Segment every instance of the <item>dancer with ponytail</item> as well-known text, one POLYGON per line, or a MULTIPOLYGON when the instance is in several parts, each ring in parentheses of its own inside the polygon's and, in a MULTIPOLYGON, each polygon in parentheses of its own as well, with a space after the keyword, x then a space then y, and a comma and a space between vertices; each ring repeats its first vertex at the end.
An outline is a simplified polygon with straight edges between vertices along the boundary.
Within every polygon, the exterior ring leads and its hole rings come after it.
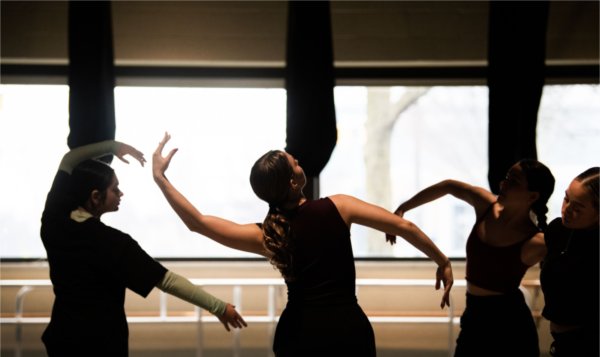
POLYGON ((301 192, 307 181, 302 168, 290 154, 282 151, 270 151, 257 160, 251 170, 250 183, 257 196, 269 204, 269 210, 263 224, 239 224, 220 218, 202 214, 166 179, 165 174, 176 148, 163 158, 162 151, 170 136, 166 134, 153 155, 153 173, 155 181, 172 207, 189 229, 230 247, 262 255, 268 258, 281 273, 288 287, 288 303, 278 322, 273 349, 276 356, 375 356, 376 352, 373 330, 366 316, 358 304, 355 295, 355 269, 350 238, 350 225, 356 223, 401 236, 438 263, 436 289, 442 281, 445 287, 441 306, 448 305, 453 278, 449 259, 413 224, 381 208, 346 195, 336 195, 316 200, 307 200, 301 192))
POLYGON ((498 197, 485 189, 454 180, 446 180, 426 188, 398 207, 395 213, 401 217, 409 210, 449 194, 464 201, 473 207, 477 218, 466 244, 466 277, 467 283, 466 308, 461 318, 461 329, 457 342, 455 356, 539 356, 539 351, 537 331, 530 311, 519 288, 520 283, 527 269, 542 260, 546 252, 543 231, 546 227, 547 202, 554 189, 554 177, 547 167, 535 160, 522 160, 511 167, 501 185, 498 197), (537 225, 530 219, 530 211, 536 216, 537 225))
POLYGON ((578 357, 599 356, 599 334, 600 317, 599 304, 600 298, 599 249, 599 191, 600 167, 592 167, 576 177, 566 189, 560 216, 550 223, 545 233, 545 240, 548 252, 542 264, 540 279, 545 301, 543 316, 550 321, 550 330, 554 339, 550 351, 553 357, 578 357))

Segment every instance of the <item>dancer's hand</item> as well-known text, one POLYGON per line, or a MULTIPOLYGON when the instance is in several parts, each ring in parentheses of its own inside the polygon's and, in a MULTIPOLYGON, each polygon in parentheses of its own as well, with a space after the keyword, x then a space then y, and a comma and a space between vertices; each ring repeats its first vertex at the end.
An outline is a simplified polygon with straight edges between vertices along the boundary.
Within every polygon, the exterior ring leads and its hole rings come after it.
MULTIPOLYGON (((391 234, 386 234, 386 242, 388 242, 392 245, 394 245, 396 242, 396 236, 391 234)), ((404 213, 399 207, 394 213, 396 215, 397 215, 402 218, 404 213)))
POLYGON ((246 323, 240 314, 236 311, 234 306, 228 303, 226 306, 225 312, 220 316, 218 317, 221 322, 224 326, 227 331, 230 331, 229 325, 234 328, 240 328, 247 327, 246 323))
POLYGON ((153 154, 152 162, 153 168, 153 176, 155 180, 159 180, 165 178, 165 173, 168 168, 172 158, 178 149, 173 149, 168 153, 166 157, 163 157, 162 152, 166 143, 170 140, 170 136, 166 131, 163 139, 159 142, 158 146, 153 154))
POLYGON ((450 291, 453 284, 453 274, 451 264, 449 258, 446 263, 442 266, 438 266, 436 273, 436 284, 435 288, 437 291, 440 287, 441 283, 443 283, 444 289, 444 293, 442 298, 441 305, 440 305, 443 310, 444 306, 450 306, 450 291))
POLYGON ((119 145, 116 152, 115 151, 115 156, 125 163, 129 164, 129 161, 125 158, 126 154, 138 160, 143 167, 146 161, 142 152, 127 144, 123 143, 119 143, 119 145))

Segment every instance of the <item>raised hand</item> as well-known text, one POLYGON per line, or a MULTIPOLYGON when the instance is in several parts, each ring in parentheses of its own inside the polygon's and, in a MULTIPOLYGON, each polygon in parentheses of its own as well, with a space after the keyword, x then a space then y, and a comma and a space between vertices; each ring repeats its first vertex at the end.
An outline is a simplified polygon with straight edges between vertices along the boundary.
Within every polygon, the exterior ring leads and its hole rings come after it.
POLYGON ((163 157, 162 150, 163 152, 164 147, 171 137, 166 131, 163 139, 159 143, 156 149, 153 154, 152 162, 153 168, 153 176, 155 180, 160 179, 165 177, 165 173, 168 168, 172 158, 178 149, 172 149, 166 157, 163 157))

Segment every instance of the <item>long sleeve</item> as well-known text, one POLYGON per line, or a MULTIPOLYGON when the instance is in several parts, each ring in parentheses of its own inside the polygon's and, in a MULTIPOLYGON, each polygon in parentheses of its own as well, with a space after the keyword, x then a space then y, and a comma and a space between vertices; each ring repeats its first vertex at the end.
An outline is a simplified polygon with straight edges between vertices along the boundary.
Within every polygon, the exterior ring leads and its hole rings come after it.
POLYGON ((208 293, 201 288, 193 284, 187 279, 175 273, 168 271, 160 283, 156 284, 158 288, 163 291, 207 310, 213 314, 213 315, 220 316, 225 312, 226 307, 226 303, 208 293))
POLYGON ((83 161, 103 156, 107 154, 114 153, 116 152, 120 143, 112 140, 108 140, 99 142, 79 147, 73 149, 63 156, 58 170, 64 171, 70 174, 75 167, 76 166, 83 161))

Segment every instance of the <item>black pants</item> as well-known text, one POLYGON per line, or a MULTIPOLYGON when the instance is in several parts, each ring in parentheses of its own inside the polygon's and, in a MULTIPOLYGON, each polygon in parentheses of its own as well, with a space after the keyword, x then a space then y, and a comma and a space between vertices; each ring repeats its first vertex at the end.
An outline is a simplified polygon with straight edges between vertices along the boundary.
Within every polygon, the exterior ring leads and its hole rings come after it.
POLYGON ((507 357, 526 356, 536 357, 540 355, 537 330, 530 310, 526 304, 523 295, 519 289, 508 294, 482 297, 467 294, 466 308, 461 318, 461 330, 457 340, 455 357, 472 356, 498 356, 507 357))
POLYGON ((334 304, 322 306, 296 306, 289 304, 283 312, 277 326, 273 350, 277 357, 319 357, 323 356, 332 357, 341 356, 372 357, 376 355, 375 339, 372 327, 367 317, 356 302, 348 303, 334 304))
POLYGON ((554 340, 551 346, 550 351, 551 355, 555 357, 599 357, 599 330, 597 325, 595 328, 591 327, 584 327, 562 333, 552 333, 554 340))

